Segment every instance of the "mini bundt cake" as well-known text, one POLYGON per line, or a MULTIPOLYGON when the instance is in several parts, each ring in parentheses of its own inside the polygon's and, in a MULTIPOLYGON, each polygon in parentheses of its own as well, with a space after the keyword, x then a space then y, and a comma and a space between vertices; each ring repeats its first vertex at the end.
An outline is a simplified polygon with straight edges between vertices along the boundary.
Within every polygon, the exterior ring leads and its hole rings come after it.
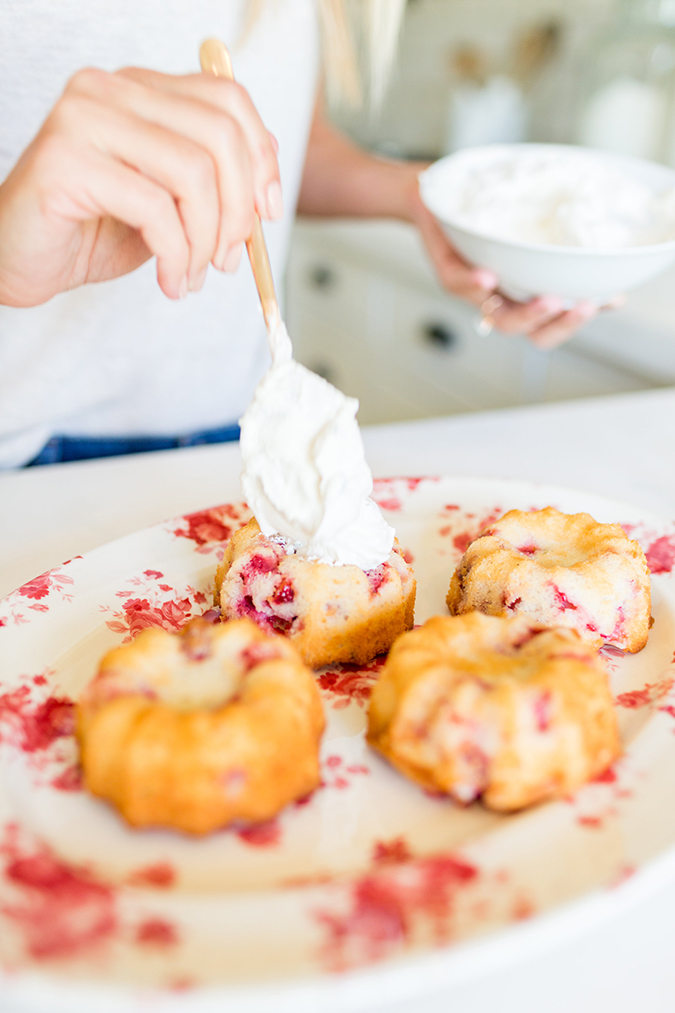
POLYGON ((318 749, 325 722, 315 679, 286 638, 266 634, 248 619, 216 625, 197 618, 176 635, 157 628, 144 629, 132 642, 109 651, 78 704, 78 733, 85 784, 92 793, 112 802, 131 825, 170 827, 201 835, 236 821, 261 822, 271 818, 287 803, 309 793, 320 783, 318 749))
POLYGON ((509 811, 570 792, 600 773, 621 753, 617 725, 603 660, 573 631, 564 628, 542 629, 524 617, 500 618, 475 613, 454 617, 433 617, 423 626, 401 636, 393 646, 370 700, 368 741, 405 775, 428 789, 445 792, 466 805, 479 797, 494 810, 509 811))
POLYGON ((365 571, 354 565, 337 565, 315 562, 296 554, 288 554, 283 544, 263 535, 253 519, 233 535, 226 547, 224 558, 216 574, 215 600, 226 618, 248 616, 264 629, 285 633, 294 643, 305 663, 315 668, 340 662, 363 664, 389 648, 397 636, 413 626, 416 585, 412 570, 405 560, 397 543, 386 561, 374 569, 365 571))
POLYGON ((567 515, 549 506, 541 510, 528 512, 511 510, 481 533, 468 547, 453 574, 446 604, 453 615, 477 610, 495 616, 522 614, 541 625, 570 627, 597 648, 605 642, 629 652, 638 652, 646 645, 651 620, 650 576, 645 556, 639 544, 628 538, 619 524, 601 524, 585 513, 567 515))

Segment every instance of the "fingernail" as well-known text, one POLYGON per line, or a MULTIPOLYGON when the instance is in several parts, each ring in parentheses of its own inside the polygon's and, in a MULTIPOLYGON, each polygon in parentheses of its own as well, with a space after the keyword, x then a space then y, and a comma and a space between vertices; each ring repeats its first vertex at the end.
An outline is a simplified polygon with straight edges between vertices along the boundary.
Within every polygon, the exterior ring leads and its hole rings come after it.
POLYGON ((479 270, 474 272, 473 279, 478 286, 488 291, 489 291, 497 287, 498 283, 498 278, 494 273, 488 270, 479 270))
POLYGON ((626 296, 621 294, 616 296, 605 303, 602 308, 605 309, 619 309, 626 305, 627 300, 626 296))
POLYGON ((235 246, 231 247, 223 259, 222 266, 222 271, 229 273, 233 273, 237 270, 241 260, 243 244, 238 242, 235 246))
POLYGON ((551 296, 542 296, 535 300, 538 309, 539 309, 543 312, 553 314, 561 312, 563 308, 563 301, 559 297, 551 296))
POLYGON ((279 148, 279 144, 277 139, 275 135, 268 131, 268 134, 273 148, 276 154, 278 154, 279 148))
POLYGON ((267 209, 269 217, 274 220, 280 219, 283 214, 283 201, 280 183, 274 179, 269 185, 266 192, 266 197, 267 209))
POLYGON ((179 290, 178 294, 180 299, 186 299, 188 292, 188 279, 186 274, 180 282, 179 290))
POLYGON ((595 317, 598 312, 598 306, 593 303, 586 301, 581 301, 575 308, 576 314, 583 320, 589 320, 595 317))
POLYGON ((190 291, 195 292, 200 291, 203 286, 207 274, 208 264, 193 280, 190 285, 190 291))

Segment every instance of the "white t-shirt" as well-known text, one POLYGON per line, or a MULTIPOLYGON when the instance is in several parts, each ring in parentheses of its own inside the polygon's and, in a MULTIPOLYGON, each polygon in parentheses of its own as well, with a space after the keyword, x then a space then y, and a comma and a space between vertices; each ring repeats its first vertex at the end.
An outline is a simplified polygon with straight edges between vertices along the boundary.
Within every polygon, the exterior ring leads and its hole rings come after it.
MULTIPOLYGON (((0 306, 0 467, 17 466, 31 459, 53 434, 89 436, 176 435, 232 423, 242 414, 267 363, 265 330, 248 260, 245 256, 236 274, 228 277, 210 268, 203 291, 179 302, 167 299, 157 285, 154 259, 128 276, 59 295, 43 306, 20 309, 0 306)), ((248 89, 266 125, 277 138, 285 208, 284 220, 264 226, 277 288, 281 281, 311 121, 318 67, 318 37, 313 0, 267 0, 251 35, 241 40, 245 0, 0 0, 0 179, 4 179, 45 118, 72 73, 85 65, 111 70, 132 64, 178 74, 198 71, 198 47, 206 37, 219 36, 231 49, 237 79, 248 89)))

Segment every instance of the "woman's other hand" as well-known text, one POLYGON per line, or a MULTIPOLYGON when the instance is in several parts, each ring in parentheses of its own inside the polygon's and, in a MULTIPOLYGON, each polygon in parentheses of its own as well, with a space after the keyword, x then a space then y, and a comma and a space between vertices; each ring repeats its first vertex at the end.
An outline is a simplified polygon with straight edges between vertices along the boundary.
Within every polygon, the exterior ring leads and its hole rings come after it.
POLYGON ((236 83, 202 74, 174 77, 132 67, 113 74, 89 68, 75 74, 39 132, 0 187, 0 303, 24 307, 43 303, 59 292, 87 283, 106 280, 133 270, 153 255, 157 258, 157 279, 167 297, 179 298, 202 287, 209 262, 222 271, 236 271, 244 241, 252 234, 255 212, 268 219, 278 219, 283 212, 276 144, 261 120, 246 90, 236 83))
POLYGON ((487 330, 493 326, 506 334, 524 334, 539 348, 554 348, 572 337, 578 329, 597 315, 598 307, 586 300, 567 310, 563 309, 562 300, 554 296, 543 295, 523 304, 497 294, 499 279, 490 269, 472 267, 465 262, 449 241, 436 219, 421 201, 417 184, 417 170, 414 170, 414 181, 410 182, 409 201, 409 218, 417 227, 441 283, 448 291, 465 299, 477 306, 488 323, 487 330))

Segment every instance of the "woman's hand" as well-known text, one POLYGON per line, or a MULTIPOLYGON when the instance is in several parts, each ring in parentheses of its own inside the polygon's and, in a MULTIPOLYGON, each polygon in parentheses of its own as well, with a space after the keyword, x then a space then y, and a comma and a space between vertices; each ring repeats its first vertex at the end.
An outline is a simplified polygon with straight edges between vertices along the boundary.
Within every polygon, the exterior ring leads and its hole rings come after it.
POLYGON ((563 310, 562 300, 554 296, 543 295, 525 304, 515 302, 497 293, 499 280, 496 274, 489 269, 472 267, 466 264, 449 241, 436 219, 421 201, 417 184, 417 170, 413 170, 415 177, 409 186, 409 218, 418 228, 441 283, 449 291, 475 304, 481 311, 489 329, 493 326, 505 333, 525 334, 539 348, 553 348, 568 340, 580 327, 598 314, 598 307, 589 302, 581 302, 571 309, 563 310))
POLYGON ((438 222, 421 201, 417 177, 426 165, 378 159, 359 149, 336 130, 326 118, 320 100, 315 111, 299 202, 299 212, 310 215, 336 215, 397 218, 414 224, 418 229, 441 283, 450 292, 476 305, 490 326, 496 326, 501 332, 525 334, 541 348, 551 348, 570 338, 578 328, 597 314, 597 307, 585 301, 565 312, 560 298, 544 295, 525 304, 514 302, 498 293, 498 278, 491 270, 468 266, 449 242, 438 222))
POLYGON ((263 124, 246 90, 236 83, 202 74, 178 77, 132 68, 113 74, 88 68, 75 74, 36 137, 0 188, 0 303, 24 307, 43 303, 60 291, 126 274, 155 254, 159 284, 168 297, 179 298, 202 287, 209 262, 222 271, 236 271, 244 242, 252 232, 255 212, 271 220, 283 214, 276 143, 263 124))

